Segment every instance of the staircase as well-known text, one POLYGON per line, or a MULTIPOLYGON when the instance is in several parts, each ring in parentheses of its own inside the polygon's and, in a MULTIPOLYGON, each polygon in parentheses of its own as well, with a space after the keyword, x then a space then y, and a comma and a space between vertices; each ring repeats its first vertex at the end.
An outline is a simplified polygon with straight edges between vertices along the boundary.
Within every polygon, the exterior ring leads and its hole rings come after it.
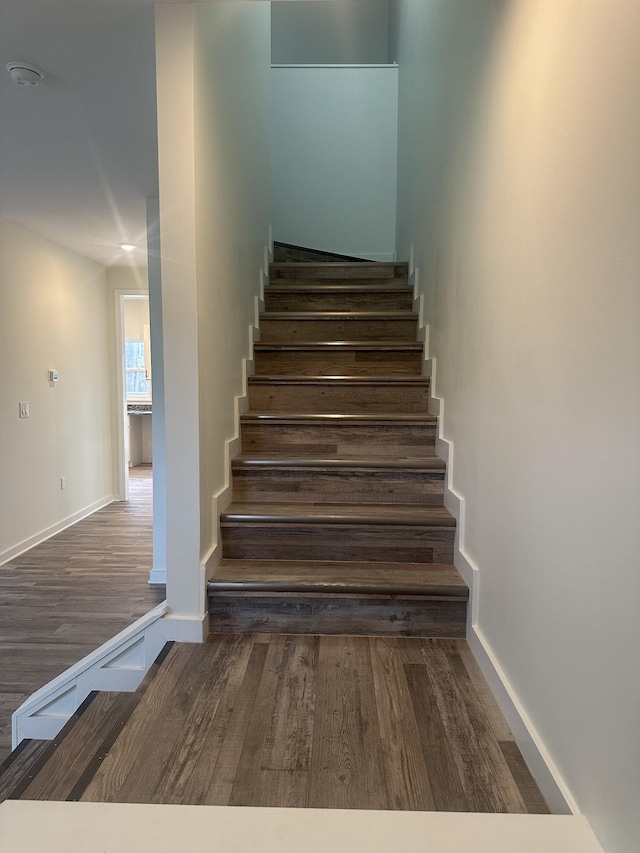
POLYGON ((435 454, 436 419, 428 413, 429 379, 421 375, 422 354, 405 264, 361 262, 321 263, 273 263, 260 326, 261 340, 255 346, 255 375, 249 378, 249 411, 241 417, 242 453, 232 462, 233 502, 220 517, 223 557, 209 585, 210 624, 214 632, 261 632, 443 637, 465 637, 468 590, 452 564, 456 522, 443 505, 445 465, 435 454))

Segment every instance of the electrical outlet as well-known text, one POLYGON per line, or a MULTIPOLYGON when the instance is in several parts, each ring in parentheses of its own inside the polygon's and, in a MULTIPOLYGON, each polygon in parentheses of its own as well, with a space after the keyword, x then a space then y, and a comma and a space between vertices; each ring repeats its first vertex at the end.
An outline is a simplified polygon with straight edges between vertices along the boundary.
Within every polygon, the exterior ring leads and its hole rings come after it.
POLYGON ((61 478, 60 476, 60 489, 63 490, 66 488, 66 479, 63 475, 61 478))
POLYGON ((22 420, 22 418, 29 418, 30 414, 29 407, 29 403, 26 401, 19 401, 19 416, 22 420))

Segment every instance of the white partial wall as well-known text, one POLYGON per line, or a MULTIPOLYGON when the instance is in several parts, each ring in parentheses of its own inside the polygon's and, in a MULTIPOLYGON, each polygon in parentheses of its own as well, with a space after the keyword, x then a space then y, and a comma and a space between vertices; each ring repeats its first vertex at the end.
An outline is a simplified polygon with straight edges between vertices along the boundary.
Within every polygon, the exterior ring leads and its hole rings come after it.
POLYGON ((273 64, 386 64, 388 60, 388 49, 389 0, 299 0, 289 2, 273 2, 271 9, 272 30, 271 43, 271 60, 273 64))
POLYGON ((113 500, 111 429, 111 378, 108 336, 109 323, 105 268, 5 220, 0 220, 0 413, 0 480, 2 484, 0 519, 0 563, 7 560, 113 500), (29 403, 29 418, 19 418, 19 402, 29 403), (47 371, 58 370, 59 380, 50 384, 47 371))
POLYGON ((395 251, 397 139, 397 68, 344 66, 340 67, 295 67, 273 68, 271 72, 271 219, 274 238, 278 241, 314 249, 381 261, 393 260, 395 251))
POLYGON ((464 504, 461 559, 474 586, 474 615, 469 639, 489 675, 500 675, 514 708, 528 728, 567 800, 587 816, 608 853, 632 853, 640 848, 640 619, 640 428, 640 51, 640 5, 619 0, 550 0, 466 3, 460 0, 397 0, 392 7, 400 73, 398 251, 418 269, 430 324, 431 353, 436 362, 436 396, 444 400, 443 435, 453 446, 451 484, 464 504))
POLYGON ((227 445, 237 435, 236 398, 244 394, 243 359, 251 355, 250 325, 255 321, 255 301, 262 283, 268 232, 268 137, 266 119, 269 64, 270 11, 268 2, 240 2, 156 7, 156 30, 160 203, 160 233, 162 244, 162 296, 166 463, 166 527, 167 601, 178 638, 196 639, 206 631, 205 565, 217 545, 217 499, 228 484, 227 445))
POLYGON ((200 418, 200 496, 201 558, 206 561, 217 543, 219 499, 229 484, 229 469, 224 446, 239 434, 236 399, 246 394, 243 360, 252 357, 252 326, 256 321, 256 299, 260 294, 265 266, 265 249, 269 241, 269 108, 270 2, 199 3, 196 7, 195 47, 196 163, 196 227, 200 418))

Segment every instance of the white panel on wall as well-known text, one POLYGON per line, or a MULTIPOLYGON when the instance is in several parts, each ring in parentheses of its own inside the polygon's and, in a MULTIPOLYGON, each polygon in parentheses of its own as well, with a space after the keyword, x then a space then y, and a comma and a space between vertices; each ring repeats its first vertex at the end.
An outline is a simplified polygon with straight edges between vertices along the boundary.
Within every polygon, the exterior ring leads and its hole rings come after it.
POLYGON ((388 60, 388 38, 389 0, 304 0, 300 2, 293 1, 271 3, 272 28, 271 49, 271 61, 275 64, 342 64, 349 63, 386 64, 388 60))
POLYGON ((395 249, 397 148, 397 93, 398 73, 396 67, 293 67, 271 69, 271 216, 274 238, 278 241, 315 249, 377 260, 393 260, 395 249))

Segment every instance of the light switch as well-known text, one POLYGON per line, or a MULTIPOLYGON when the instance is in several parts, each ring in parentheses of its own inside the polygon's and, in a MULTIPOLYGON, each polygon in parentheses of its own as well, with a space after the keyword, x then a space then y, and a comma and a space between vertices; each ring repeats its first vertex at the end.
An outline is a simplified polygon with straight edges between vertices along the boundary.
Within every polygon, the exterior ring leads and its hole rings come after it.
POLYGON ((19 414, 20 418, 27 418, 30 416, 29 405, 28 401, 19 401, 19 414))

